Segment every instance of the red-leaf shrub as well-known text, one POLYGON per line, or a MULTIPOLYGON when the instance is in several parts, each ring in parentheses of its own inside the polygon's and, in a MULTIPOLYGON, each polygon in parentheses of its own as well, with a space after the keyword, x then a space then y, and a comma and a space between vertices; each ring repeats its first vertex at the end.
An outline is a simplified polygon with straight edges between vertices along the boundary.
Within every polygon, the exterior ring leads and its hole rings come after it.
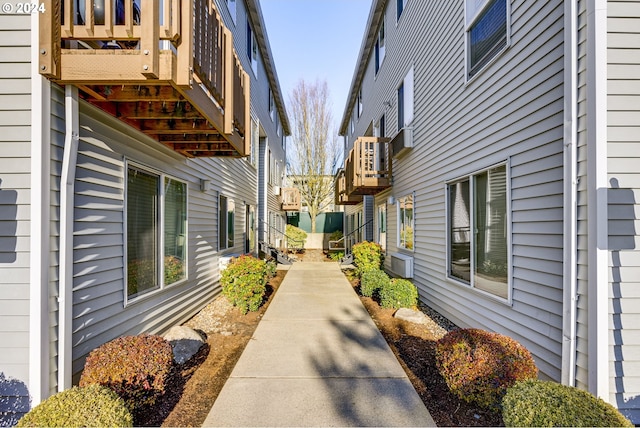
POLYGON ((106 343, 90 352, 86 360, 79 384, 81 387, 93 384, 99 384, 107 387, 123 398, 129 409, 133 411, 143 406, 153 404, 157 398, 164 394, 173 364, 173 352, 170 343, 161 337, 154 335, 123 336, 106 343))
POLYGON ((484 407, 499 407, 502 399, 508 388, 517 381, 537 378, 538 371, 532 356, 526 348, 513 339, 506 336, 477 329, 460 329, 449 332, 436 343, 436 365, 451 391, 466 402, 474 402, 484 407))

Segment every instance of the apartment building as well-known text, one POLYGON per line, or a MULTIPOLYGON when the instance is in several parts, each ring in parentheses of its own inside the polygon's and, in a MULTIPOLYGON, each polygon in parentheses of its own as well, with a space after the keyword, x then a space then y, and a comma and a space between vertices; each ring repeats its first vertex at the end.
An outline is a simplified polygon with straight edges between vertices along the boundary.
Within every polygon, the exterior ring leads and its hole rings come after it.
POLYGON ((0 63, 0 298, 0 414, 8 424, 52 394, 70 387, 79 377, 87 354, 99 345, 119 336, 146 332, 159 334, 193 316, 219 293, 220 266, 232 255, 257 251, 264 218, 285 220, 281 197, 273 190, 283 179, 288 120, 258 0, 162 0, 105 0, 92 2, 57 0, 31 12, 14 10, 0 15, 0 63))
POLYGON ((453 2, 403 0, 373 1, 340 128, 348 155, 337 178, 336 201, 345 205, 349 232, 358 232, 383 245, 386 251, 385 268, 394 275, 412 278, 423 301, 462 327, 477 327, 512 336, 533 353, 542 377, 588 390, 613 404, 635 423, 640 423, 640 287, 640 73, 640 3, 599 0, 584 1, 464 0, 453 2))

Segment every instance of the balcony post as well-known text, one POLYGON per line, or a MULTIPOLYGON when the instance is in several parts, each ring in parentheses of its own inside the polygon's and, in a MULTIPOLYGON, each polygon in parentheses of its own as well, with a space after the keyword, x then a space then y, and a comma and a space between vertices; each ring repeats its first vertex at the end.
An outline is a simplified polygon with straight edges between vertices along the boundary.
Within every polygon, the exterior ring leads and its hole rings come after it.
POLYGON ((60 57, 61 33, 59 24, 61 19, 61 0, 52 0, 51 5, 40 15, 39 22, 39 71, 42 76, 51 79, 57 79, 61 76, 59 67, 60 57))
MULTIPOLYGON (((144 9, 141 9, 141 37, 140 41, 141 57, 141 73, 148 78, 158 79, 160 73, 159 56, 159 35, 160 31, 159 20, 159 2, 154 0, 144 2, 144 9)), ((129 11, 132 12, 133 8, 129 11)))
POLYGON ((224 127, 223 132, 227 134, 232 134, 234 130, 233 127, 234 105, 234 90, 235 68, 235 63, 236 59, 233 53, 233 44, 232 35, 229 29, 223 26, 223 32, 222 43, 224 71, 223 84, 223 91, 222 98, 224 101, 224 127))
POLYGON ((182 0, 181 4, 180 21, 180 42, 177 47, 177 61, 176 84, 179 86, 189 88, 192 86, 193 78, 193 62, 194 58, 193 45, 193 27, 194 25, 192 16, 193 12, 193 0, 182 0))

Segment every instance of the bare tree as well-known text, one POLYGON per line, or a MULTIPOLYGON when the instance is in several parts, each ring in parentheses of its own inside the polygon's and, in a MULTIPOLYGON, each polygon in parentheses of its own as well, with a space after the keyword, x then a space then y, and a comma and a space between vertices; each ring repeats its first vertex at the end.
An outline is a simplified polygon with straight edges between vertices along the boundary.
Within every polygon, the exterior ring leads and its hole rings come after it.
POLYGON ((340 155, 337 135, 334 131, 329 92, 326 81, 320 81, 310 84, 301 79, 292 91, 289 98, 289 111, 292 117, 292 134, 290 140, 292 144, 288 153, 288 166, 291 185, 299 189, 301 194, 301 200, 308 208, 311 219, 312 232, 316 232, 315 223, 317 215, 329 206, 333 202, 334 186, 334 180, 333 175, 340 155))

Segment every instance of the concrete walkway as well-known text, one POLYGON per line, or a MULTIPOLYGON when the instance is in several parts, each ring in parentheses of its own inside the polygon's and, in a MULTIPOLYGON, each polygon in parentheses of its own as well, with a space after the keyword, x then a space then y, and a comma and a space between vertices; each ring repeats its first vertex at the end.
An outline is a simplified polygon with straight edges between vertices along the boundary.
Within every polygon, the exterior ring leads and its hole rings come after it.
POLYGON ((297 262, 291 267, 205 421, 204 426, 434 426, 434 422, 394 355, 340 269, 337 263, 297 262))

